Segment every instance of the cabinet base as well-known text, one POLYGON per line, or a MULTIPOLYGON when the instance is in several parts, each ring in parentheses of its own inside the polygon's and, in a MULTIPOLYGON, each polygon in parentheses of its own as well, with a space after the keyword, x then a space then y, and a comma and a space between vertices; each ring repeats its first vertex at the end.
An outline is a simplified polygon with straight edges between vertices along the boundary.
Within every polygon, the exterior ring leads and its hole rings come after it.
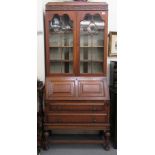
POLYGON ((102 144, 105 150, 109 150, 110 149, 109 140, 110 133, 108 131, 100 133, 99 135, 89 134, 81 134, 77 135, 73 134, 64 134, 66 135, 60 134, 54 134, 51 136, 49 136, 48 132, 49 131, 45 132, 45 136, 44 141, 45 139, 44 145, 45 143, 44 148, 44 150, 47 150, 49 148, 49 144, 102 144), (47 136, 48 134, 48 138, 47 136))

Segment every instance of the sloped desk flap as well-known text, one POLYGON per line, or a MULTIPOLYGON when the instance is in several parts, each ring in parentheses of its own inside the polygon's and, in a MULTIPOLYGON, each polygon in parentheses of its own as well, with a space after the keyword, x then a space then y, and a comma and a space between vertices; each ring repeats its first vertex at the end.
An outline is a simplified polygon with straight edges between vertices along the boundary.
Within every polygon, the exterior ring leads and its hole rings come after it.
POLYGON ((104 77, 64 77, 58 78, 60 77, 49 77, 47 78, 46 79, 46 100, 109 100, 109 94, 108 90, 107 79, 104 77))

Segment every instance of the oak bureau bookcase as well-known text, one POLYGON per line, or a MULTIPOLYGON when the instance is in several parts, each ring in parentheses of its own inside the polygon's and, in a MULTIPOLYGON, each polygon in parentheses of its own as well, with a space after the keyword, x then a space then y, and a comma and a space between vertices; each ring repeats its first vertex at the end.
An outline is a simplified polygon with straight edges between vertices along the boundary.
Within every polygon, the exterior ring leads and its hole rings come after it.
POLYGON ((45 34, 46 56, 46 71, 45 94, 44 123, 44 147, 47 148, 49 143, 94 143, 102 144, 106 150, 109 150, 109 139, 110 135, 109 131, 110 127, 109 122, 109 91, 107 83, 107 41, 108 19, 108 7, 107 3, 101 2, 96 3, 88 2, 50 2, 46 4, 45 11, 45 34), (53 130, 90 131, 100 131, 100 135, 98 139, 72 140, 61 140, 49 138, 53 130))

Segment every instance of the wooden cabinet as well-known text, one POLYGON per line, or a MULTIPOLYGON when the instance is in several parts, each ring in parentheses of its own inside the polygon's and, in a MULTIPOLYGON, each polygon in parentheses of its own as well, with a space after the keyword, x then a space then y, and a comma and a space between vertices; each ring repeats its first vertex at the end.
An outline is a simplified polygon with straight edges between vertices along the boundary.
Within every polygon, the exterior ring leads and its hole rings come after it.
MULTIPOLYGON (((109 150, 109 126, 110 128, 109 119, 109 92, 107 82, 107 53, 108 7, 107 3, 78 2, 49 2, 45 8, 45 28, 46 62, 46 71, 45 94, 44 123, 45 136, 44 139, 45 148, 47 148, 49 140, 49 131, 56 130, 69 130, 67 129, 76 130, 93 130, 104 131, 101 139, 95 142, 104 144, 105 149, 109 150)), ((88 140, 86 142, 92 142, 94 141, 88 140)), ((57 142, 53 140, 52 143, 57 142)))

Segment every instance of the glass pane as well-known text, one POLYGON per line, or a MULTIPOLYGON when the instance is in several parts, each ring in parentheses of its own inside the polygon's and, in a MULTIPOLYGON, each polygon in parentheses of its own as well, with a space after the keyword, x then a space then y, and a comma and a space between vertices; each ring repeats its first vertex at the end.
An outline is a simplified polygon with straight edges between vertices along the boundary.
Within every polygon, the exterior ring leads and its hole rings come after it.
POLYGON ((86 60, 91 60, 91 48, 80 48, 80 59, 81 61, 86 60))
POLYGON ((73 23, 70 19, 68 15, 65 14, 61 16, 55 14, 49 24, 50 26, 49 33, 49 37, 50 55, 50 73, 73 73, 73 34, 73 23))
POLYGON ((63 62, 62 65, 62 73, 72 73, 73 67, 71 66, 73 66, 72 62, 63 62))
POLYGON ((50 60, 54 60, 52 61, 56 60, 59 60, 60 62, 61 58, 61 49, 57 47, 53 47, 55 48, 50 48, 50 60))
POLYGON ((93 62, 92 65, 92 73, 102 73, 103 71, 103 64, 98 62, 93 62))
POLYGON ((99 61, 103 63, 103 48, 94 48, 90 49, 92 50, 92 61, 99 61))
POLYGON ((61 63, 59 62, 51 62, 50 72, 55 73, 61 73, 61 63))
POLYGON ((91 73, 92 72, 91 69, 91 63, 89 62, 81 62, 80 65, 80 72, 83 73, 91 73))
POLYGON ((80 23, 80 73, 93 73, 91 74, 99 73, 103 73, 103 69, 104 49, 104 22, 101 18, 99 14, 93 15, 86 14, 84 18, 80 23))
POLYGON ((73 48, 62 48, 62 60, 68 60, 73 61, 73 48))

